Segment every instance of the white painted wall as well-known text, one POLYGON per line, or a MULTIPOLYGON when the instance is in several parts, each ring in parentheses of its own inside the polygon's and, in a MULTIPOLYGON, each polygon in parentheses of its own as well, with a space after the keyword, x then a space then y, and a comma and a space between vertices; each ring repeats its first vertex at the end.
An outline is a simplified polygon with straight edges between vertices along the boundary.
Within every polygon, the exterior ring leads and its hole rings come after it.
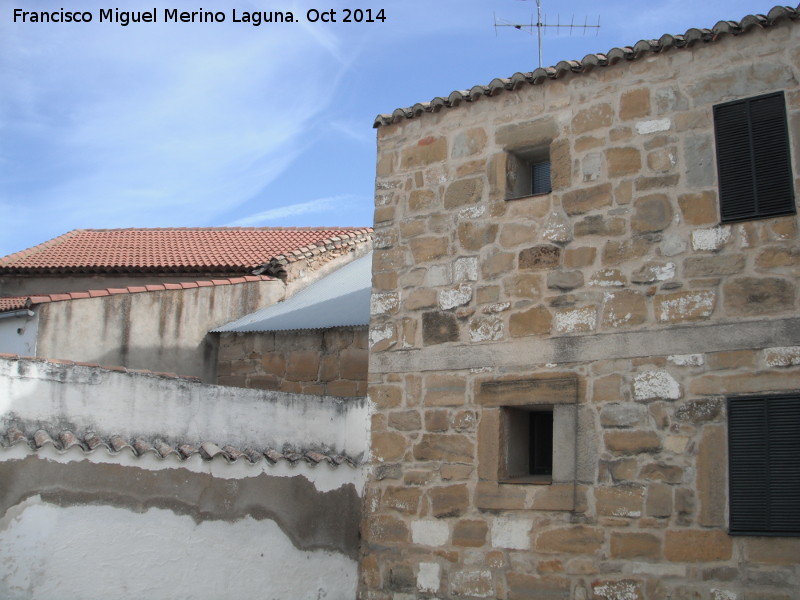
POLYGON ((107 506, 76 506, 60 508, 34 497, 15 508, 13 518, 5 518, 0 533, 0 596, 5 600, 73 598, 104 600, 111 598, 147 598, 153 600, 216 600, 224 598, 278 600, 355 599, 357 570, 354 560, 328 551, 301 552, 296 549, 273 521, 246 519, 233 523, 215 521, 196 524, 190 516, 178 516, 169 511, 155 508, 139 513, 107 506))
POLYGON ((38 315, 33 311, 26 310, 7 313, 0 313, 0 353, 13 354, 24 356, 35 356, 38 331, 38 315))

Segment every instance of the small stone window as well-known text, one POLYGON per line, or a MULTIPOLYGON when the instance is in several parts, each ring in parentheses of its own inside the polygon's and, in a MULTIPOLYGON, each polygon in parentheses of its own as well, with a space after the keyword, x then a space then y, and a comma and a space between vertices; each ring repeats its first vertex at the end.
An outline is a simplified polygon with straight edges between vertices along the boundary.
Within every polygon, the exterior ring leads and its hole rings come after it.
POLYGON ((800 512, 797 507, 800 493, 800 394, 769 396, 728 398, 729 517, 729 534, 736 535, 781 536, 800 536, 800 512))
POLYGON ((502 479, 514 482, 550 483, 553 471, 553 406, 538 405, 524 408, 506 407, 503 411, 503 417, 506 443, 505 454, 505 472, 502 479))
POLYGON ((719 184, 720 220, 724 223, 796 214, 784 92, 779 92, 757 97, 730 102, 713 107, 719 184))
POLYGON ((534 195, 547 194, 552 191, 550 154, 548 146, 510 152, 507 158, 507 188, 506 199, 514 199, 534 195))

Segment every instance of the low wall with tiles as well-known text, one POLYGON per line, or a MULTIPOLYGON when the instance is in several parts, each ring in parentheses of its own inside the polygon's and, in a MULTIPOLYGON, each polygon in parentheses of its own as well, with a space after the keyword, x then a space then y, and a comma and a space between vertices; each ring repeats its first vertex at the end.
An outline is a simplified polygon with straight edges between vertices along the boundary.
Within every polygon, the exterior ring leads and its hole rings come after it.
POLYGON ((362 463, 367 452, 368 408, 365 398, 343 401, 334 398, 212 386, 194 380, 69 363, 6 357, 0 357, 0 546, 4 549, 0 573, 0 596, 5 599, 68 597, 96 599, 117 595, 159 598, 330 598, 351 600, 356 594, 361 498, 364 480, 362 463))
POLYGON ((220 333, 217 370, 217 383, 221 385, 274 390, 293 393, 315 394, 342 397, 366 397, 368 357, 367 343, 368 327, 339 327, 324 330, 303 330, 280 332, 220 333))
MULTIPOLYGON (((647 43, 578 74, 570 72, 488 95, 472 89, 469 100, 428 110, 422 104, 379 120, 375 221, 369 395, 373 403, 371 472, 366 491, 360 591, 363 600, 410 598, 735 599, 789 600, 800 584, 800 534, 790 526, 776 535, 732 535, 729 491, 728 402, 737 398, 787 399, 790 409, 800 402, 800 352, 798 220, 792 206, 785 216, 720 224, 713 111, 715 104, 780 91, 786 103, 795 199, 800 171, 800 29, 791 16, 707 37, 654 50, 647 43), (552 467, 545 475, 514 470, 540 450, 520 431, 531 413, 552 414, 552 467), (550 160, 552 192, 518 196, 519 160, 540 160, 542 153, 550 160)), ((787 470, 787 485, 796 486, 795 474, 787 470)))

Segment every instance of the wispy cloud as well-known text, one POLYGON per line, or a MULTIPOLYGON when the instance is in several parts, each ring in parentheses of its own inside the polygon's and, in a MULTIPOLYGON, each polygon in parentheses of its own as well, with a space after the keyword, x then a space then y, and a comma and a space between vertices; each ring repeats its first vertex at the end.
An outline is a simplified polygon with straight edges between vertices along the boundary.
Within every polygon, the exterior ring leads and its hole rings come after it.
POLYGON ((298 216, 311 214, 328 213, 335 211, 340 214, 346 211, 348 206, 363 199, 350 195, 336 195, 338 196, 325 197, 301 203, 292 204, 264 211, 238 219, 229 225, 234 226, 245 226, 272 225, 284 219, 291 219, 298 216))

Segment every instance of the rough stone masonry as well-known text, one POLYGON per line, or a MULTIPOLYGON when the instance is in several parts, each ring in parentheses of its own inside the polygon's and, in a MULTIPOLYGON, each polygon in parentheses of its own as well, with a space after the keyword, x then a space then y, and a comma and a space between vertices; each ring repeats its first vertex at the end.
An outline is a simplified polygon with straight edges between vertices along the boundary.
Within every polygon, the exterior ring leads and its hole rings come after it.
POLYGON ((379 121, 373 287, 384 308, 371 322, 369 395, 373 405, 371 474, 365 495, 359 594, 363 600, 405 600, 413 598, 790 600, 800 588, 800 538, 732 535, 728 531, 727 397, 800 391, 799 247, 797 215, 720 224, 712 106, 725 102, 780 91, 785 95, 796 195, 800 172, 800 29, 794 15, 689 44, 636 53, 635 58, 476 98, 458 105, 379 121), (550 478, 509 477, 509 456, 519 452, 507 416, 542 409, 553 411, 553 472, 550 478), (538 153, 550 157, 552 193, 514 197, 519 165, 538 153))

